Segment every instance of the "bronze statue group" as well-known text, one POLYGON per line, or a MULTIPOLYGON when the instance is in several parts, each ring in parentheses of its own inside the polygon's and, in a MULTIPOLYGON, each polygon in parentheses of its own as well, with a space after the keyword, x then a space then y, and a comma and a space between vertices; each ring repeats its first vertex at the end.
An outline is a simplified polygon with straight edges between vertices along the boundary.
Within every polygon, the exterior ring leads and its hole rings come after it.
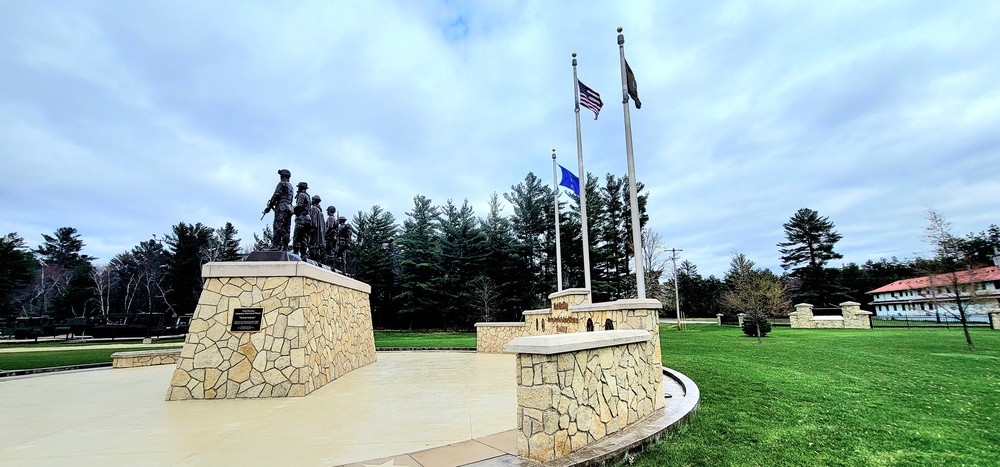
POLYGON ((328 265, 335 270, 345 271, 346 255, 352 239, 353 229, 344 216, 338 216, 335 206, 327 206, 325 218, 320 204, 321 198, 317 195, 309 196, 307 182, 300 182, 296 185, 297 191, 293 193, 290 170, 282 169, 278 171, 280 180, 263 213, 274 211, 272 251, 287 251, 291 233, 291 222, 294 214, 295 225, 292 251, 305 261, 310 260, 328 265))

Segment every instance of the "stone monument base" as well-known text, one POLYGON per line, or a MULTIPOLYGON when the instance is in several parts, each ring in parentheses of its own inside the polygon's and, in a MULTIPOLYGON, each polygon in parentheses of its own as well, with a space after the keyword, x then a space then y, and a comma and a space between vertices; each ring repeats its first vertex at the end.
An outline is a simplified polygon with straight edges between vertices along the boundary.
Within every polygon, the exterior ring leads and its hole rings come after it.
POLYGON ((353 370, 374 362, 376 358, 369 299, 370 285, 300 261, 263 262, 242 262, 208 263, 203 268, 204 286, 166 396, 167 400, 252 398, 302 396, 353 370))

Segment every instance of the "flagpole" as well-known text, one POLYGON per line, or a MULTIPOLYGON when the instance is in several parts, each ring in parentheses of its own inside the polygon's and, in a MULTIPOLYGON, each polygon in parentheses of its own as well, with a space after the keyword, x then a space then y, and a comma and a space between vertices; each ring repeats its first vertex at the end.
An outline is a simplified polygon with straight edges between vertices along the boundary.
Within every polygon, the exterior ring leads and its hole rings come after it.
POLYGON ((579 179, 582 183, 580 189, 580 208, 583 254, 585 287, 588 292, 588 302, 593 303, 592 296, 590 259, 589 252, 589 231, 588 227, 586 194, 587 176, 584 170, 580 116, 580 106, 579 83, 577 75, 577 63, 576 54, 574 51, 572 63, 574 83, 576 132, 577 144, 579 179))
POLYGON ((554 190, 553 189, 554 205, 555 233, 556 263, 557 279, 557 291, 562 291, 563 289, 561 262, 560 229, 559 214, 559 204, 558 200, 559 190, 558 186, 556 153, 554 147, 552 151, 554 190))
POLYGON ((621 71, 626 148, 628 168, 633 248, 637 287, 637 295, 639 299, 646 299, 644 277, 643 254, 640 231, 641 230, 638 203, 630 119, 628 86, 624 48, 624 38, 621 27, 617 27, 617 40, 620 51, 620 65, 621 71))

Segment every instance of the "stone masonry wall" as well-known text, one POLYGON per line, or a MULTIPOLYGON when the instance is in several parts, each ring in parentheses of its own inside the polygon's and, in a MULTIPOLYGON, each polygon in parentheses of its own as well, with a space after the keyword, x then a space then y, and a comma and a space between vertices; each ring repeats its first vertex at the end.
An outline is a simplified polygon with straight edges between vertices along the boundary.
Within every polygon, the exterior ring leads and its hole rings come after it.
POLYGON ((133 351, 125 352, 116 352, 111 355, 113 368, 128 368, 168 364, 177 364, 180 358, 180 349, 169 349, 167 350, 133 351))
POLYGON ((517 354, 518 407, 517 412, 518 446, 519 456, 543 462, 559 457, 621 430, 664 406, 660 361, 650 362, 652 344, 656 339, 651 342, 630 344, 549 355, 517 354))
POLYGON ((477 339, 477 352, 484 353, 504 353, 504 346, 513 339, 525 335, 526 327, 524 322, 501 323, 498 322, 494 323, 476 323, 477 339))
POLYGON ((842 316, 814 316, 813 311, 813 305, 804 303, 796 304, 794 312, 789 313, 790 325, 793 328, 820 329, 871 329, 870 312, 861 310, 858 302, 844 302, 840 304, 842 316))
MULTIPOLYGON (((368 291, 331 283, 308 276, 252 276, 248 277, 211 277, 207 278, 166 397, 167 400, 243 398, 303 396, 354 369, 376 361, 368 291), (239 307, 263 307, 261 332, 231 332, 232 309, 239 307)), ((311 275, 333 274, 322 270, 311 275)), ((300 262, 299 268, 312 266, 300 262)))

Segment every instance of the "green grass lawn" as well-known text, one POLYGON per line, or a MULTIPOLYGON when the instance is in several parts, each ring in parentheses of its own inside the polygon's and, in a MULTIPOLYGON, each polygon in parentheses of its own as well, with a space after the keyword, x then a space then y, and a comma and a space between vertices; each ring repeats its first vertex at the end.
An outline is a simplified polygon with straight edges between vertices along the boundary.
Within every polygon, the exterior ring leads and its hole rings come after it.
POLYGON ((476 332, 420 332, 398 331, 374 331, 375 347, 458 347, 476 349, 476 332))
POLYGON ((106 349, 88 349, 34 352, 18 352, 0 353, 0 371, 34 369, 96 363, 111 362, 111 356, 114 352, 163 349, 165 347, 145 347, 140 345, 128 348, 106 349))
MULTIPOLYGON (((690 424, 635 458, 635 466, 694 465, 757 465, 761 466, 804 465, 1000 465, 1000 332, 984 329, 971 330, 978 352, 968 352, 960 329, 795 330, 777 327, 760 345, 733 327, 690 325, 683 333, 663 324, 661 331, 664 364, 685 373, 701 387, 701 406, 690 424)), ((110 361, 110 354, 124 349, 84 349, 67 351, 0 353, 0 369, 7 370, 110 361)), ((375 337, 377 347, 475 347, 475 333, 377 331, 375 337)), ((127 350, 146 349, 138 345, 127 350)))
MULTIPOLYGON (((136 344, 140 343, 142 338, 133 338, 126 340, 122 339, 116 340, 94 341, 68 343, 60 341, 46 341, 35 343, 22 343, 6 342, 0 341, 0 349, 17 348, 28 348, 51 347, 108 345, 123 345, 136 344)), ((159 344, 168 343, 175 343, 182 344, 185 338, 171 338, 169 339, 154 339, 153 343, 159 344)))
MULTIPOLYGON (((128 348, 106 349, 90 349, 82 348, 89 345, 108 344, 122 344, 118 342, 100 342, 89 344, 75 344, 55 343, 21 344, 17 346, 29 349, 41 347, 72 346, 74 350, 35 352, 14 352, 0 353, 0 371, 31 369, 94 363, 110 362, 112 352, 155 349, 165 347, 145 347, 140 344, 128 348)), ((394 331, 375 331, 375 342, 377 347, 456 347, 476 349, 476 334, 467 332, 416 332, 394 331)), ((179 348, 184 339, 176 339, 179 348)), ((174 340, 165 340, 160 342, 174 342, 174 340)), ((10 348, 14 346, 5 346, 1 348, 10 348)))
POLYGON ((663 363, 691 377, 701 389, 701 405, 691 424, 637 457, 635 466, 689 465, 973 465, 1000 466, 1000 332, 982 329, 971 330, 978 351, 969 353, 960 329, 795 330, 777 327, 760 345, 734 327, 691 325, 683 333, 661 325, 663 363))

